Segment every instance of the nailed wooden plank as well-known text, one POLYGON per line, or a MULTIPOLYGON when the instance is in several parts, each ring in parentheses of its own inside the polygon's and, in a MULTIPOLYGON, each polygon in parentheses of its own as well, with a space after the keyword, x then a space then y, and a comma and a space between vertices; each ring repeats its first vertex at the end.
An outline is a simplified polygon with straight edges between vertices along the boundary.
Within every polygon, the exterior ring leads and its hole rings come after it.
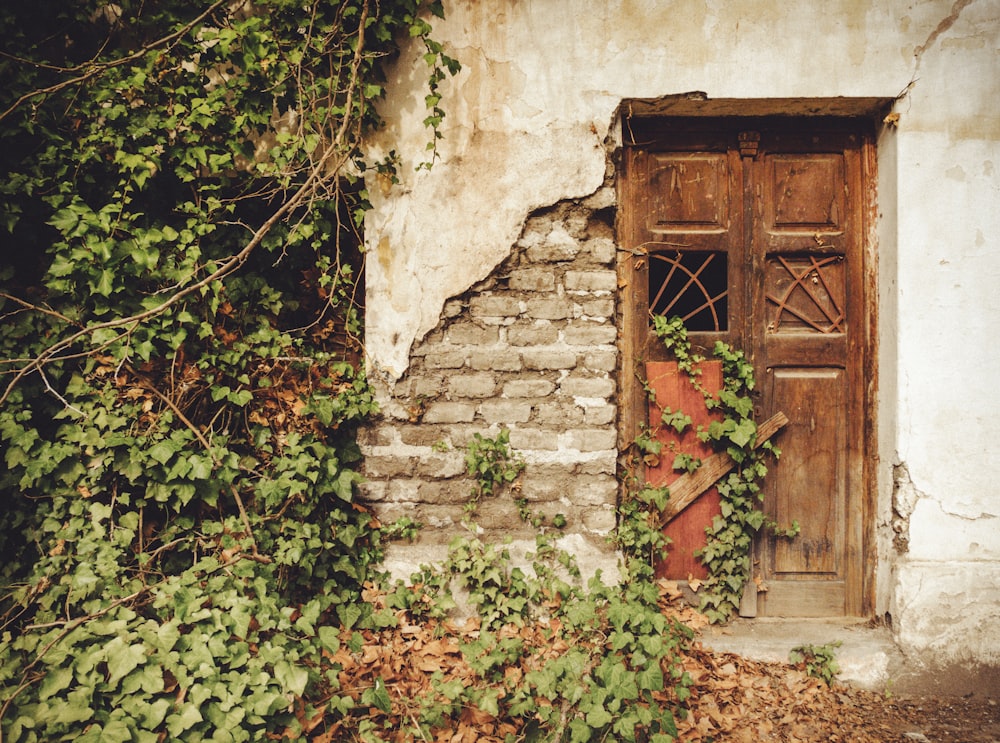
MULTIPOLYGON (((669 486, 670 497, 665 508, 661 513, 660 520, 661 528, 668 523, 736 465, 734 461, 726 452, 719 452, 702 461, 701 465, 696 471, 682 475, 669 486)), ((778 412, 759 426, 757 433, 757 446, 768 440, 789 422, 783 412, 778 412)))

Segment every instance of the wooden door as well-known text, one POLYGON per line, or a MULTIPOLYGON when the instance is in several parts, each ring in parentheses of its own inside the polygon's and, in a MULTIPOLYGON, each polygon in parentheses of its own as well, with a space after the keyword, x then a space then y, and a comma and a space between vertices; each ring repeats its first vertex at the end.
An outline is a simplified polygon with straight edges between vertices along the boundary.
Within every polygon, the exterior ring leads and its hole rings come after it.
POLYGON ((645 421, 648 404, 637 381, 645 364, 667 358, 649 327, 652 313, 684 316, 694 345, 708 356, 717 339, 746 350, 757 370, 758 392, 754 413, 759 422, 781 411, 790 421, 775 440, 783 453, 765 481, 764 511, 781 526, 799 522, 800 535, 790 539, 764 534, 755 543, 755 573, 767 590, 758 594, 757 614, 776 616, 817 616, 858 615, 866 613, 871 575, 863 557, 867 552, 868 469, 864 455, 873 427, 867 419, 871 349, 865 339, 872 311, 864 246, 870 175, 864 171, 872 141, 867 124, 854 120, 817 119, 737 118, 708 120, 660 119, 631 122, 622 191, 622 237, 629 256, 622 266, 622 282, 628 293, 623 304, 625 370, 622 379, 623 393, 631 404, 625 415, 625 438, 645 421))

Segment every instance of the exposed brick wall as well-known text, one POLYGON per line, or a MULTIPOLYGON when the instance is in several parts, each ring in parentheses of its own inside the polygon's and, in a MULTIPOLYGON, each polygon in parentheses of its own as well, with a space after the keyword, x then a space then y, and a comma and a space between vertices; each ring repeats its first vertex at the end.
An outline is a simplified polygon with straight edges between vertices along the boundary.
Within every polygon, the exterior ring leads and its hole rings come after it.
MULTIPOLYGON (((394 404, 362 437, 367 483, 363 491, 385 521, 405 515, 424 524, 417 545, 445 545, 459 530, 473 482, 465 472, 465 448, 475 433, 493 437, 502 428, 510 429, 510 444, 528 463, 519 486, 533 511, 567 516, 566 533, 585 549, 610 555, 606 537, 615 524, 617 446, 616 441, 616 248, 613 236, 613 189, 608 186, 586 200, 562 203, 531 215, 509 257, 489 278, 447 303, 439 326, 412 350, 409 370, 391 391, 394 404)), ((529 537, 532 531, 519 519, 513 497, 506 494, 482 501, 475 518, 487 539, 529 537)))

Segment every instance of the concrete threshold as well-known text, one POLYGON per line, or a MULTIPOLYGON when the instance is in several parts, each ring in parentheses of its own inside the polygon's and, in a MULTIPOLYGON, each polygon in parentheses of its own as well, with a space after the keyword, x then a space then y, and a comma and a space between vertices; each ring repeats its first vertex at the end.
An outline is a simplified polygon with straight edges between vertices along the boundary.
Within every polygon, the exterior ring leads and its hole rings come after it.
POLYGON ((737 619, 724 626, 709 626, 700 631, 699 639, 705 647, 717 652, 728 652, 759 661, 789 663, 789 652, 797 646, 808 645, 820 646, 840 642, 834 650, 835 659, 840 669, 837 679, 856 687, 882 692, 887 691, 903 667, 903 657, 893 640, 890 629, 883 626, 873 626, 869 620, 849 618, 821 619, 758 618, 754 619, 737 619))

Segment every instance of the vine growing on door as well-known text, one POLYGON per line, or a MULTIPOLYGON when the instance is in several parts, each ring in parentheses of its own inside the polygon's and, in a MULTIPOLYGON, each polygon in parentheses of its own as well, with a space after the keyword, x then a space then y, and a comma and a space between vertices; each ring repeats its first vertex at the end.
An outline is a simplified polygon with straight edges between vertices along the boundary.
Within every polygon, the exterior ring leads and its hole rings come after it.
MULTIPOLYGON (((725 622, 737 612, 746 583, 752 576, 751 548, 755 535, 766 527, 790 539, 799 531, 797 523, 783 529, 768 520, 760 506, 763 499, 761 484, 768 471, 767 461, 781 453, 771 441, 758 441, 758 426, 753 417, 752 393, 756 384, 753 366, 742 351, 720 341, 715 344, 712 356, 722 362, 723 386, 717 393, 708 392, 700 382, 699 364, 706 359, 692 351, 687 329, 681 319, 653 316, 653 331, 704 398, 707 409, 719 412, 720 418, 696 429, 699 439, 712 445, 715 450, 727 453, 736 465, 716 484, 721 500, 721 511, 706 528, 707 544, 696 554, 709 572, 700 589, 700 609, 713 622, 725 622)), ((637 451, 648 455, 658 444, 653 434, 658 426, 669 425, 680 434, 693 423, 682 411, 664 410, 663 419, 656 422, 635 441, 637 451)), ((662 510, 669 495, 669 488, 653 488, 646 484, 627 501, 625 508, 647 507, 654 518, 662 510), (649 490, 657 492, 657 497, 650 497, 649 490)), ((678 457, 673 466, 688 472, 696 470, 701 463, 688 457, 678 457)))

